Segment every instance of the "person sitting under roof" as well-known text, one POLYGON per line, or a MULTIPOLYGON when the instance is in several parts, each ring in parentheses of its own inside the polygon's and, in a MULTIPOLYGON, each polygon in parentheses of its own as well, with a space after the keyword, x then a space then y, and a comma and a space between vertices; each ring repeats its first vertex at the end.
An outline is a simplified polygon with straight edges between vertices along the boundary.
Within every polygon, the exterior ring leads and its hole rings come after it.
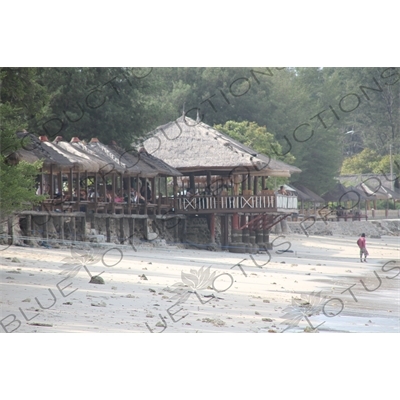
POLYGON ((280 186, 280 189, 278 191, 279 194, 285 195, 289 195, 288 190, 287 192, 284 188, 284 186, 280 186))
POLYGON ((144 204, 145 202, 145 198, 139 193, 138 193, 136 189, 132 187, 131 190, 131 202, 137 204, 139 202, 140 204, 144 204))

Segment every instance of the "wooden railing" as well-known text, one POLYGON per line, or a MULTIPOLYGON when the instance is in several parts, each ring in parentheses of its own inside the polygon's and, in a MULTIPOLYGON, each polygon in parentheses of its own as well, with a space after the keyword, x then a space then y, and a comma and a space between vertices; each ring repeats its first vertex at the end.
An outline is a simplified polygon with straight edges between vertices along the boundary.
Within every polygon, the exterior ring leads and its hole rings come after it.
MULTIPOLYGON (((191 198, 183 197, 177 197, 177 203, 176 212, 219 211, 217 210, 228 212, 231 210, 282 210, 298 210, 297 196, 288 196, 276 194, 262 195, 243 195, 195 196, 191 198)), ((156 214, 163 213, 167 210, 175 210, 173 198, 163 197, 157 200, 156 204, 139 204, 115 203, 83 201, 77 202, 65 202, 54 200, 47 200, 42 203, 42 211, 83 211, 87 211, 113 213, 140 213, 151 211, 152 214, 156 214)))
POLYGON ((297 209, 297 197, 295 196, 278 195, 255 195, 245 196, 241 195, 237 196, 232 196, 228 195, 224 196, 197 196, 190 198, 182 197, 178 199, 178 210, 185 211, 214 210, 245 209, 297 209))

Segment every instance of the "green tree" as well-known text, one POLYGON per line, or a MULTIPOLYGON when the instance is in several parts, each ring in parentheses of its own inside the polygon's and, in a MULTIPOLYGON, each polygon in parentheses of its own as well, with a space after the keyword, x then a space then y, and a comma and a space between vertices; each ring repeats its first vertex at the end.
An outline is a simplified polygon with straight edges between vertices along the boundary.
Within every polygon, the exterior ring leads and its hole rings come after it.
POLYGON ((357 154, 352 157, 345 159, 342 165, 341 174, 358 174, 371 173, 378 169, 380 162, 381 158, 378 153, 373 150, 368 149, 364 149, 361 153, 357 154))
POLYGON ((270 132, 268 132, 266 126, 260 126, 254 122, 244 121, 240 122, 232 121, 228 121, 222 125, 218 124, 213 126, 215 129, 228 135, 243 144, 252 148, 260 153, 264 154, 283 161, 289 164, 293 164, 295 160, 294 156, 289 153, 283 156, 279 155, 274 157, 274 152, 282 155, 282 147, 270 132))
POLYGON ((95 137, 107 144, 113 139, 123 147, 129 146, 135 138, 154 128, 157 118, 158 107, 151 99, 151 94, 155 91, 154 81, 149 79, 152 73, 152 68, 40 68, 38 72, 39 81, 47 90, 49 94, 47 115, 39 120, 35 118, 29 126, 30 131, 38 135, 47 135, 51 141, 57 136, 62 136, 66 141, 75 136, 87 140, 95 137))
POLYGON ((42 86, 37 83, 35 69, 1 68, 0 73, 0 189, 0 217, 2 221, 13 212, 25 209, 41 201, 44 197, 35 195, 35 179, 41 166, 40 162, 30 164, 23 162, 13 166, 9 161, 9 156, 21 147, 21 143, 15 133, 22 130, 28 126, 28 122, 43 112, 42 105, 46 92, 42 86))

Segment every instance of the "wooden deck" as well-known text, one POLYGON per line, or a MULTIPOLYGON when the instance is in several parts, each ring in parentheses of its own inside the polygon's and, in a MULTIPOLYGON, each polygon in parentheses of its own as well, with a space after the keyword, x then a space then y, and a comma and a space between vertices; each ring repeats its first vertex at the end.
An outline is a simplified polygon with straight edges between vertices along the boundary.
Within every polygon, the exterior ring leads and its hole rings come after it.
POLYGON ((294 213, 298 212, 298 204, 296 196, 288 196, 276 194, 270 195, 243 195, 195 196, 191 198, 183 197, 178 197, 175 204, 175 199, 165 197, 158 199, 157 204, 153 204, 149 203, 145 204, 112 203, 108 202, 74 201, 47 200, 42 203, 41 211, 54 212, 85 212, 115 214, 139 214, 162 215, 173 212, 176 214, 205 214, 216 213, 221 214, 244 213, 264 213, 268 211, 272 213, 294 213))

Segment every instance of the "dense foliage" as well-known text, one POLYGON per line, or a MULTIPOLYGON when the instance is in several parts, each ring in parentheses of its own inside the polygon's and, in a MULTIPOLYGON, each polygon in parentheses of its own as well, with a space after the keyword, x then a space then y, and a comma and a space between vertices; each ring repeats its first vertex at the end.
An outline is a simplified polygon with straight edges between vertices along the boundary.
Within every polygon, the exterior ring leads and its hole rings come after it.
MULTIPOLYGON (((235 138, 262 151, 274 143, 279 143, 280 147, 275 156, 299 167, 304 172, 293 175, 292 179, 319 193, 330 189, 341 170, 346 173, 375 172, 387 168, 390 144, 394 155, 400 153, 399 115, 400 111, 400 74, 397 68, 259 68, 0 68, 1 106, 2 183, 1 191, 2 209, 8 185, 4 177, 12 176, 4 161, 13 132, 24 128, 37 135, 47 135, 50 140, 61 134, 67 141, 75 136, 88 140, 94 136, 108 144, 112 139, 125 147, 147 132, 180 116, 184 110, 190 117, 196 118, 198 111, 206 124, 231 130, 226 124, 232 124, 235 138)), ((26 176, 31 175, 26 171, 19 171, 26 176)))

